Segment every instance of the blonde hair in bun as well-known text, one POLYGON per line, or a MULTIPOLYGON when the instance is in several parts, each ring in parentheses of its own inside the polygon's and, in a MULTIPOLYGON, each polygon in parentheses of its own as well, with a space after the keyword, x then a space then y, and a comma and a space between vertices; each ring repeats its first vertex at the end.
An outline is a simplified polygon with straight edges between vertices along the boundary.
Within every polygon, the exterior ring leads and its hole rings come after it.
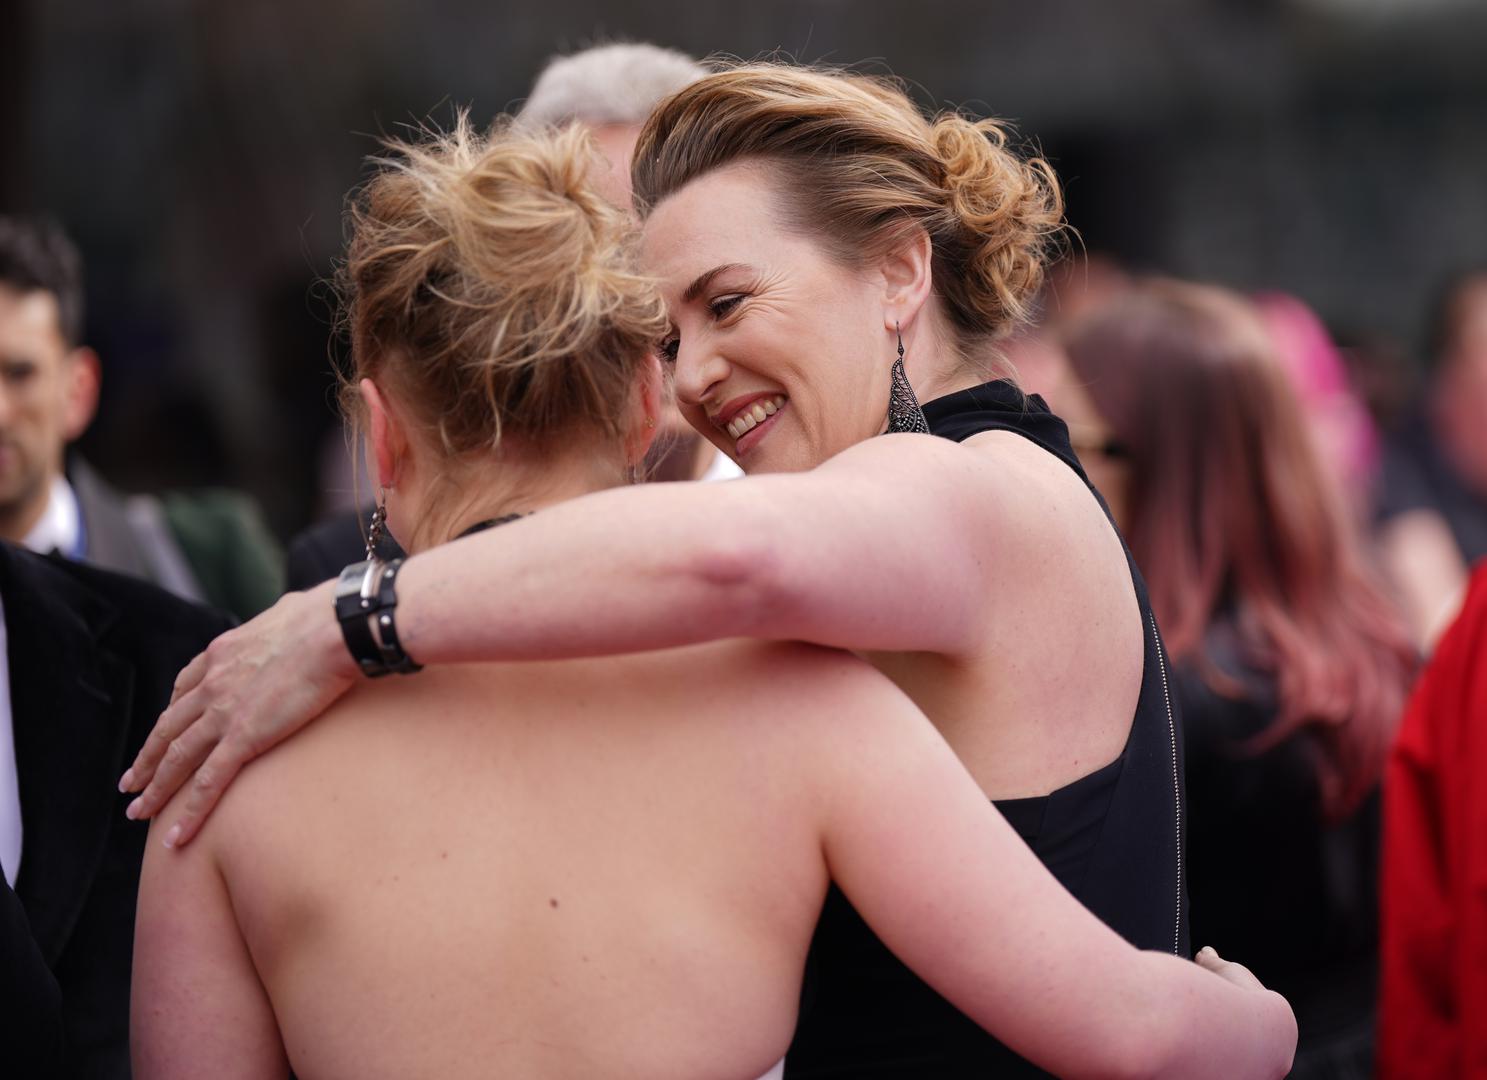
POLYGON ((342 408, 357 415, 356 383, 365 376, 389 384, 448 456, 495 448, 508 433, 538 445, 560 436, 623 437, 632 405, 631 387, 649 352, 668 327, 664 305, 653 283, 634 267, 633 227, 626 213, 608 203, 590 183, 590 173, 603 167, 588 135, 578 127, 546 132, 515 131, 504 119, 487 136, 476 133, 463 112, 449 133, 426 132, 416 141, 390 141, 374 175, 349 202, 349 249, 338 279, 351 346, 351 377, 342 381, 342 408))
POLYGON ((632 172, 636 201, 643 213, 697 177, 734 162, 753 159, 769 163, 782 174, 786 222, 820 238, 848 266, 900 242, 908 229, 922 228, 932 241, 934 285, 968 353, 977 342, 1005 335, 1027 319, 1052 249, 1063 232, 1063 203, 1057 179, 1045 160, 1021 158, 1008 147, 1006 129, 993 120, 972 120, 950 111, 928 120, 894 80, 776 63, 738 65, 697 81, 663 102, 647 123, 637 146, 632 172))

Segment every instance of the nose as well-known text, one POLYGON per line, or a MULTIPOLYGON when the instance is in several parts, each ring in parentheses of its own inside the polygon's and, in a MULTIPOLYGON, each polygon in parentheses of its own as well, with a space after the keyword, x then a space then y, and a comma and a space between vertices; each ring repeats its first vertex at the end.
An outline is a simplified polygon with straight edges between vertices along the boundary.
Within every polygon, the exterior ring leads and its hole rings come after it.
POLYGON ((673 373, 676 395, 681 403, 693 406, 703 406, 727 378, 731 370, 729 364, 717 351, 702 345, 689 348, 684 340, 679 347, 673 373))

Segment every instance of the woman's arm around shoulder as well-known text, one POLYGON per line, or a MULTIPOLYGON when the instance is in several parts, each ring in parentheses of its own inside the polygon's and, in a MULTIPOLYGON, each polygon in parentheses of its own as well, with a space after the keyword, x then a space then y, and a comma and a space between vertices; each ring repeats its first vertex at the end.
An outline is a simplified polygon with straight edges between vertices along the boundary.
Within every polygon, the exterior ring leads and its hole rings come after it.
MULTIPOLYGON (((983 644, 988 597, 995 595, 999 576, 1019 571, 999 554, 999 538, 1019 526, 1001 503, 996 469, 985 468, 985 454, 930 436, 896 435, 856 445, 815 470, 711 484, 658 484, 597 493, 543 510, 521 521, 441 546, 409 559, 398 576, 398 633, 407 652, 420 663, 567 658, 642 651, 734 637, 804 640, 842 648, 970 655, 983 644)), ((313 719, 359 678, 332 613, 332 583, 307 592, 289 594, 267 612, 219 639, 181 673, 174 697, 121 786, 143 792, 131 813, 151 817, 195 773, 175 838, 185 844, 241 766, 313 719)))
POLYGON ((996 481, 977 453, 931 436, 896 436, 859 443, 813 471, 752 477, 720 484, 660 484, 598 493, 545 510, 514 525, 429 551, 406 564, 400 589, 407 594, 402 631, 409 652, 423 662, 544 659, 632 652, 734 637, 799 640, 848 649, 968 653, 976 646, 987 593, 1001 569, 995 557, 996 481))
POLYGON ((823 843, 831 875, 881 940, 933 987, 983 1027, 1044 1069, 1069 1077, 1176 1077, 1222 1074, 1236 1079, 1283 1077, 1290 1067, 1298 1032, 1286 1000, 1264 989, 1247 971, 1205 953, 1197 964, 1170 954, 1138 951, 1084 908, 1061 886, 995 809, 927 720, 886 683, 843 707, 850 715, 850 738, 824 738, 808 759, 824 791, 823 843))

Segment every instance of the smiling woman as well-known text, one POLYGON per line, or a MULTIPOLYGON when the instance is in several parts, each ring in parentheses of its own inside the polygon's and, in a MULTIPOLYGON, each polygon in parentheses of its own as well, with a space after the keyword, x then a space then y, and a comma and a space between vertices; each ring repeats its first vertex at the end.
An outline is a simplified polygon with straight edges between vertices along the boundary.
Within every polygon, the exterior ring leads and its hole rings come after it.
MULTIPOLYGON (((888 81, 777 65, 724 70, 677 93, 652 115, 637 149, 633 180, 644 217, 642 260, 661 286, 673 328, 664 345, 687 418, 751 475, 728 485, 668 485, 583 496, 509 526, 414 556, 396 575, 397 639, 419 663, 594 657, 739 637, 807 641, 861 652, 926 711, 979 785, 1058 879, 1088 908, 1134 945, 1188 956, 1182 864, 1183 762, 1161 643, 1142 581, 1078 464, 1061 421, 1006 379, 987 382, 975 363, 1025 314, 1059 220, 1059 195, 1046 165, 1017 158, 999 126, 949 113, 929 120, 888 81), (877 438, 907 411, 929 433, 877 438)), ((181 675, 175 700, 125 784, 145 791, 131 812, 152 815, 196 773, 166 825, 168 843, 187 842, 239 767, 313 718, 357 680, 324 588, 295 596, 216 644, 181 675)), ((1033 1070, 888 955, 841 893, 832 893, 815 938, 809 1004, 788 1061, 795 1073, 933 1075, 1033 1070)), ((701 699, 693 723, 712 722, 701 699)))

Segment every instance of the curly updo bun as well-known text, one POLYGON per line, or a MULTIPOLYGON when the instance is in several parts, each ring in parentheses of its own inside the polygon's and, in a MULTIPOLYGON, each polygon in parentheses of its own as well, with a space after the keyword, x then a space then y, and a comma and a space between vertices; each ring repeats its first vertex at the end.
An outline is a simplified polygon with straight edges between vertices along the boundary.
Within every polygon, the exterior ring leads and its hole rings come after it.
POLYGON ((700 80, 663 102, 644 127, 631 170, 637 205, 643 214, 692 180, 720 167, 747 159, 767 162, 781 173, 787 223, 820 238, 837 258, 851 266, 902 241, 909 229, 922 228, 932 241, 934 286, 965 346, 1006 334, 1026 320, 1052 250, 1063 231, 1063 203, 1057 179, 1045 160, 1021 158, 1008 147, 1005 128, 992 120, 972 120, 950 111, 928 120, 894 80, 782 64, 738 65, 700 80))
POLYGON ((634 378, 667 325, 664 305, 652 282, 637 271, 633 259, 634 230, 627 215, 604 200, 590 183, 590 173, 602 167, 588 135, 578 128, 539 133, 513 131, 504 121, 487 136, 476 134, 462 113, 452 131, 411 142, 390 142, 374 176, 353 197, 348 211, 349 245, 339 281, 352 352, 352 377, 342 384, 342 404, 355 415, 357 380, 370 376, 389 386, 449 456, 497 447, 506 433, 537 443, 584 433, 624 436, 634 378))

